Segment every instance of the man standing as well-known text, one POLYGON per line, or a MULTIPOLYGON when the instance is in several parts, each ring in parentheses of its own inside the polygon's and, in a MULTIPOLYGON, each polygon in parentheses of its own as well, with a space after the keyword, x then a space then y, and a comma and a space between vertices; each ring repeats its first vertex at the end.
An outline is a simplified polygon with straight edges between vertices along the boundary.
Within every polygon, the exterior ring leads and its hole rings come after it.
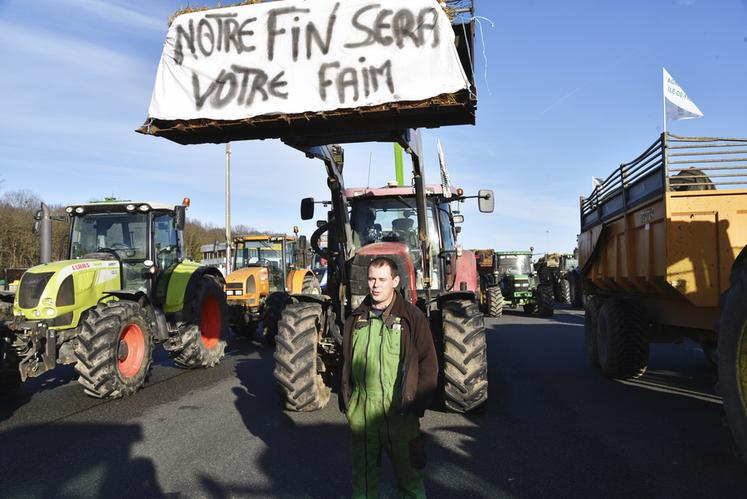
POLYGON ((400 497, 419 498, 425 497, 422 470, 425 464, 425 456, 419 423, 436 390, 438 366, 433 340, 425 315, 396 292, 400 280, 396 263, 389 258, 377 257, 370 262, 368 268, 368 283, 370 294, 346 321, 343 332, 343 363, 341 385, 341 402, 352 431, 353 469, 353 497, 379 497, 379 477, 382 447, 387 453, 396 473, 400 497))

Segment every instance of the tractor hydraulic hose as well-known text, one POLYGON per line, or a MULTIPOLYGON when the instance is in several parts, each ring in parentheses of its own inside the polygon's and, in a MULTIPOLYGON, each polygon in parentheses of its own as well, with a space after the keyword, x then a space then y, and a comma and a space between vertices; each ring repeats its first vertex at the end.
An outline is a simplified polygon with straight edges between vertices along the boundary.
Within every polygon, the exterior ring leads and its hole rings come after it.
POLYGON ((316 253, 330 261, 332 257, 332 252, 329 247, 325 248, 321 248, 319 245, 319 241, 323 233, 327 232, 329 228, 329 223, 324 221, 324 224, 317 228, 311 236, 310 240, 310 244, 312 248, 316 253))

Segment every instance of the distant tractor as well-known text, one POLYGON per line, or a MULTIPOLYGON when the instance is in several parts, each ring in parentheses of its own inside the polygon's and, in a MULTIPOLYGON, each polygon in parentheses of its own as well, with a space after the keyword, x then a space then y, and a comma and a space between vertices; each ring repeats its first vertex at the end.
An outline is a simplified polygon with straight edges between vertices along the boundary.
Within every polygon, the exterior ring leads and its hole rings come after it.
POLYGON ((487 250, 474 250, 480 286, 480 305, 484 313, 490 317, 497 318, 502 316, 504 301, 502 291, 500 285, 501 276, 497 271, 496 265, 498 260, 493 249, 487 250))
POLYGON ((577 270, 578 266, 578 262, 574 254, 548 253, 539 259, 535 265, 535 269, 539 277, 541 283, 552 286, 555 302, 572 305, 575 307, 580 307, 582 295, 580 275, 577 270))
POLYGON ((243 335, 257 335, 262 341, 272 341, 277 332, 277 323, 283 309, 290 301, 290 294, 304 293, 311 294, 320 294, 321 290, 317 278, 310 269, 311 259, 304 235, 299 238, 285 234, 277 235, 264 234, 243 236, 234 239, 232 251, 234 256, 233 272, 226 277, 226 291, 231 325, 236 333, 243 335))
POLYGON ((532 251, 496 251, 494 257, 495 276, 500 287, 504 304, 514 308, 522 306, 526 314, 536 313, 541 316, 546 317, 552 316, 554 312, 554 294, 552 285, 541 282, 532 269, 532 251))
POLYGON ((188 200, 177 206, 150 202, 110 201, 69 206, 66 211, 70 218, 69 259, 31 267, 24 273, 14 299, 12 320, 0 326, 1 366, 0 380, 3 389, 11 389, 28 378, 39 376, 60 364, 74 364, 85 393, 98 398, 115 398, 130 395, 142 387, 149 372, 154 343, 161 342, 177 365, 190 368, 215 366, 224 355, 227 321, 224 282, 219 271, 184 259, 183 231, 188 200))

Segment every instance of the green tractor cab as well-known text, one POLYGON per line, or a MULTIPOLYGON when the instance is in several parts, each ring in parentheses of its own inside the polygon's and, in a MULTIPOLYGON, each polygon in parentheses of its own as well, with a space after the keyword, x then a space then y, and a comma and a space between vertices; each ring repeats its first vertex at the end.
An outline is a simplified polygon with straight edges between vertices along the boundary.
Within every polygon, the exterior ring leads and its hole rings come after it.
POLYGON ((30 377, 37 377, 60 364, 74 364, 85 392, 93 397, 114 398, 132 394, 143 385, 149 371, 154 343, 161 342, 178 365, 189 368, 214 366, 223 357, 227 327, 224 281, 219 271, 184 259, 183 228, 189 200, 185 198, 184 204, 176 206, 149 202, 110 201, 69 206, 66 211, 70 218, 69 259, 35 266, 24 273, 14 299, 12 320, 0 326, 0 344, 2 348, 2 388, 8 389, 30 377))
POLYGON ((504 304, 514 308, 521 306, 527 314, 537 313, 542 316, 552 316, 554 311, 554 299, 552 287, 541 283, 532 268, 532 251, 495 251, 493 269, 493 282, 500 288, 504 304))

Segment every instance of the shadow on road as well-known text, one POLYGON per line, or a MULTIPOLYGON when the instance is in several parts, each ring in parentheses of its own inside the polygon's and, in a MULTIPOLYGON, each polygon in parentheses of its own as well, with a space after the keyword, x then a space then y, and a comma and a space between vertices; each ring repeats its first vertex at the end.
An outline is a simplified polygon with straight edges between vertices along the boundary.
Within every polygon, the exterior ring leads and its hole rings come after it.
POLYGON ((603 378, 584 356, 582 328, 570 328, 556 321, 526 323, 511 317, 506 323, 495 322, 488 337, 489 353, 490 407, 484 413, 429 428, 439 446, 433 446, 429 485, 434 497, 652 497, 744 497, 747 479, 742 461, 733 455, 730 435, 722 423, 722 408, 712 390, 713 373, 700 353, 673 344, 653 347, 649 374, 643 377, 641 386, 631 386, 603 378), (652 383, 668 384, 669 393, 651 389, 652 383))
POLYGON ((332 498, 349 496, 351 465, 349 431, 345 424, 339 423, 318 422, 329 418, 331 406, 337 402, 333 396, 329 407, 322 412, 308 413, 287 413, 281 409, 275 389, 272 356, 273 349, 264 347, 259 352, 263 362, 247 360, 238 362, 234 370, 242 386, 234 388, 235 405, 248 431, 266 445, 266 450, 262 452, 255 463, 237 463, 237 475, 246 478, 230 483, 222 483, 214 477, 201 476, 202 487, 215 498, 229 498, 239 496, 332 498))
POLYGON ((132 446, 143 439, 142 431, 139 425, 87 424, 71 424, 32 425, 0 433, 0 448, 14 448, 13 453, 0 452, 0 497, 48 498, 59 497, 132 497, 155 498, 164 497, 157 481, 153 462, 148 459, 131 456, 132 446))
POLYGON ((30 401, 34 394, 42 392, 62 386, 75 381, 77 377, 72 367, 62 367, 52 371, 48 372, 38 378, 31 378, 24 383, 15 391, 3 394, 0 394, 0 422, 4 421, 12 417, 15 411, 30 401))

